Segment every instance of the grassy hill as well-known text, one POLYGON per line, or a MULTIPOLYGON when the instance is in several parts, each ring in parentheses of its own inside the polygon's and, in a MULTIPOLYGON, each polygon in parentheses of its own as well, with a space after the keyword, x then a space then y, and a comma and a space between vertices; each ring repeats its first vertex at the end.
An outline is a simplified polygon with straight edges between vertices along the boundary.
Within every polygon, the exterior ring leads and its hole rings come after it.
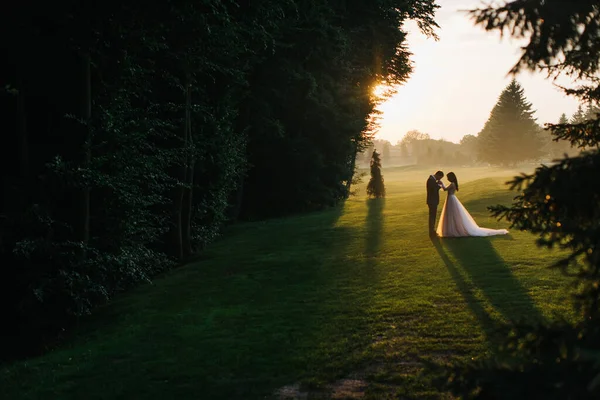
MULTIPOLYGON (((534 246, 534 236, 517 231, 503 237, 442 240, 437 247, 428 239, 424 181, 432 171, 407 167, 384 170, 388 197, 384 200, 366 200, 363 183, 357 194, 340 207, 325 212, 234 226, 194 263, 166 274, 150 284, 124 295, 81 324, 73 340, 45 356, 0 368, 0 386, 7 399, 149 399, 392 398, 436 399, 450 397, 438 390, 423 371, 422 360, 441 362, 482 357, 494 351, 496 325, 508 319, 523 318, 531 320, 548 318, 554 313, 571 317, 566 278, 546 268, 558 255, 534 246)), ((480 225, 497 229, 508 225, 490 218, 486 206, 499 203, 509 203, 514 195, 502 184, 517 171, 456 168, 461 187, 458 196, 480 225)))

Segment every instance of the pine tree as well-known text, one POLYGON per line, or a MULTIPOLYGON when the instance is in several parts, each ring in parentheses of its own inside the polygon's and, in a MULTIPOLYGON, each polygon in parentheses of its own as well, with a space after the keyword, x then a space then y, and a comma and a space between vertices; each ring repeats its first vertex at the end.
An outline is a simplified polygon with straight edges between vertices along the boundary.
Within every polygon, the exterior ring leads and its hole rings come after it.
MULTIPOLYGON (((542 165, 533 173, 515 177, 509 185, 518 192, 511 207, 501 206, 490 207, 494 216, 511 221, 511 227, 538 235, 538 245, 548 248, 561 248, 565 257, 553 265, 574 278, 574 303, 580 317, 575 323, 556 321, 539 327, 523 325, 509 327, 508 339, 501 349, 497 360, 489 360, 459 368, 450 374, 449 384, 456 395, 472 399, 593 399, 600 398, 600 188, 595 184, 600 166, 600 115, 586 121, 579 116, 584 112, 581 106, 569 124, 546 124, 555 139, 565 141, 580 149, 589 149, 574 157, 563 159, 551 166, 542 165)), ((476 22, 489 30, 502 30, 510 26, 513 37, 528 38, 522 56, 511 72, 516 73, 523 69, 542 71, 553 77, 566 72, 580 80, 582 86, 564 91, 586 102, 600 103, 600 81, 595 79, 600 71, 599 47, 600 43, 600 16, 597 1, 583 0, 536 0, 530 1, 512 0, 500 6, 494 5, 470 12, 476 22)))
POLYGON ((576 111, 571 118, 570 123, 573 124, 577 124, 581 123, 585 120, 586 114, 581 104, 580 104, 577 109, 576 111))
POLYGON ((535 111, 525 97, 524 90, 518 82, 513 79, 500 95, 498 101, 492 110, 488 119, 478 137, 478 155, 481 160, 495 165, 513 165, 520 162, 537 159, 542 153, 543 144, 538 134, 539 128, 533 115, 535 111))
MULTIPOLYGON (((546 131, 546 135, 549 141, 547 148, 547 152, 549 157, 554 160, 560 158, 564 157, 565 154, 570 155, 568 154, 573 153, 573 149, 571 147, 569 143, 563 140, 552 140, 552 137, 550 133, 546 131)), ((564 112, 560 117, 558 123, 560 125, 565 125, 569 124, 569 120, 564 112)))
POLYGON ((370 197, 381 198, 385 197, 385 188, 384 181, 381 170, 381 161, 379 153, 375 150, 373 150, 370 167, 371 178, 367 186, 367 195, 370 197))
POLYGON ((587 106, 585 112, 583 120, 585 121, 594 120, 598 118, 598 114, 600 113, 600 107, 597 106, 590 102, 587 106))

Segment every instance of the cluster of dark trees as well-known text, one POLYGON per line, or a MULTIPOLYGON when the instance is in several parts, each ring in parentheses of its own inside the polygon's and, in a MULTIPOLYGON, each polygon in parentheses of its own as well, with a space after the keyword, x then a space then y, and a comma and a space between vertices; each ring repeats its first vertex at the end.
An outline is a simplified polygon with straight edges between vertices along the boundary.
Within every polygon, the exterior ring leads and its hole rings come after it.
MULTIPOLYGON (((517 193, 511 206, 494 206, 489 208, 495 216, 509 221, 512 228, 530 232, 538 236, 537 245, 548 248, 560 248, 564 257, 550 267, 558 268, 573 278, 574 305, 578 315, 577 321, 552 320, 535 326, 531 321, 513 321, 501 332, 506 339, 494 357, 456 366, 444 379, 455 395, 465 399, 562 399, 600 399, 600 187, 594 184, 600 169, 600 112, 586 117, 569 121, 564 118, 557 124, 545 124, 545 130, 558 143, 565 143, 578 150, 570 156, 563 156, 550 165, 542 165, 533 173, 515 177, 510 185, 517 193)), ((593 107, 600 107, 600 9, 596 0, 536 0, 530 1, 514 0, 470 12, 476 23, 488 30, 503 31, 507 27, 511 35, 526 41, 521 57, 511 72, 515 73, 524 69, 543 72, 553 76, 566 73, 579 80, 579 87, 565 89, 566 93, 593 107)), ((522 109, 524 125, 527 121, 528 110, 522 109)), ((510 91, 514 96, 517 92, 514 86, 510 91)), ((496 125, 491 117, 488 125, 496 125)), ((488 134, 496 128, 489 126, 488 134)))
POLYGON ((3 60, 0 73, 2 200, 0 207, 0 312, 3 318, 2 356, 25 342, 29 350, 45 336, 52 337, 66 327, 71 317, 83 315, 118 292, 149 279, 198 251, 216 237, 225 222, 276 216, 328 207, 347 197, 354 172, 356 155, 365 147, 375 101, 371 90, 378 84, 399 84, 407 78, 411 70, 402 24, 406 19, 416 20, 425 34, 433 35, 434 0, 244 0, 165 1, 150 5, 138 2, 33 2, 28 0, 6 4, 1 15, 0 36, 3 60))

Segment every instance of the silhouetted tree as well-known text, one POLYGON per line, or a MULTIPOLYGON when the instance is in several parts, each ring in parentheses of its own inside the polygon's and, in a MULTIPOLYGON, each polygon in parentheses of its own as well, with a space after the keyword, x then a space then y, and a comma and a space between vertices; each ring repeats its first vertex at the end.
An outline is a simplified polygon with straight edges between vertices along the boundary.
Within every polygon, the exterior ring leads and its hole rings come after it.
MULTIPOLYGON (((373 88, 381 84, 392 85, 404 82, 410 75, 412 68, 406 48, 406 33, 403 29, 405 19, 414 19, 428 34, 435 25, 431 17, 437 6, 433 0, 417 0, 333 1, 325 0, 305 1, 277 1, 283 9, 286 23, 277 26, 270 48, 263 52, 258 64, 250 66, 248 96, 240 110, 239 128, 247 131, 249 169, 245 176, 241 218, 257 218, 318 209, 334 205, 348 197, 356 156, 372 138, 373 117, 378 99, 373 93, 373 88), (287 182, 275 186, 272 182, 287 182), (266 173, 272 179, 264 179, 266 173)), ((268 23, 269 19, 257 14, 255 18, 258 24, 268 23)), ((242 3, 263 4, 259 1, 242 3)))
POLYGON ((581 104, 580 104, 575 112, 572 116, 569 122, 572 124, 577 124, 582 123, 585 119, 586 114, 581 104))
POLYGON ((380 198, 385 197, 385 188, 384 181, 381 169, 381 161, 379 153, 375 149, 372 154, 370 165, 370 173, 371 177, 368 183, 367 188, 367 195, 370 197, 380 198))
MULTIPOLYGON (((512 205, 490 207, 494 215, 509 220, 513 227, 538 235, 537 245, 549 248, 561 248, 566 255, 553 265, 574 278, 575 305, 580 317, 574 324, 558 321, 539 327, 524 324, 514 325, 506 331, 507 341, 499 351, 498 360, 485 360, 459 368, 451 376, 450 384, 456 394, 472 399, 593 399, 600 398, 600 277, 600 186, 589 182, 596 182, 600 168, 600 121, 597 115, 593 120, 585 121, 575 118, 569 124, 545 124, 555 138, 566 141, 580 149, 589 149, 575 157, 563 159, 551 166, 541 166, 533 173, 515 177, 509 186, 519 192, 512 205)), ((476 22, 489 30, 503 30, 508 26, 513 36, 528 39, 521 58, 512 70, 513 74, 523 69, 540 70, 553 76, 566 72, 581 80, 582 87, 566 89, 566 93, 595 104, 600 103, 600 83, 596 78, 600 70, 600 14, 597 2, 588 0, 546 0, 526 1, 516 0, 472 12, 476 22)))
POLYGON ((542 148, 543 144, 539 136, 539 128, 533 116, 532 104, 526 101, 523 88, 514 78, 502 92, 499 98, 482 130, 478 135, 478 156, 481 160, 492 164, 507 165, 513 165, 519 162, 536 159, 542 154, 542 148))
POLYGON ((587 106, 585 112, 584 118, 583 119, 584 121, 593 120, 597 119, 600 112, 600 107, 599 107, 595 105, 590 102, 587 106))

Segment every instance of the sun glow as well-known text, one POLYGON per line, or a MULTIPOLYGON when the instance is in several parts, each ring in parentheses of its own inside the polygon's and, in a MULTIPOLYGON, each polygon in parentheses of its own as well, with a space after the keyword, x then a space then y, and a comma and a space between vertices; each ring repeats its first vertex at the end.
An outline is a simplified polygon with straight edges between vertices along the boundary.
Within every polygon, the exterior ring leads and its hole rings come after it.
MULTIPOLYGON (((511 79, 507 74, 521 54, 520 43, 508 40, 501 41, 498 35, 487 32, 476 26, 461 10, 480 7, 480 0, 444 0, 436 15, 436 19, 441 28, 438 32, 440 39, 436 41, 421 34, 419 27, 414 21, 410 21, 403 27, 408 33, 407 44, 412 56, 413 70, 407 80, 397 87, 397 94, 387 97, 382 95, 385 90, 385 85, 373 85, 370 92, 377 105, 380 127, 376 137, 395 143, 409 131, 415 129, 428 134, 437 139, 442 137, 458 143, 465 134, 476 135, 483 127, 500 93, 511 79)), ((528 101, 533 103, 539 122, 557 121, 562 112, 572 116, 578 105, 576 99, 564 95, 554 84, 571 87, 572 83, 569 78, 555 82, 546 79, 544 74, 531 74, 523 73, 518 76, 519 81, 525 89, 528 101)))
POLYGON ((386 100, 392 96, 396 91, 396 89, 392 86, 391 86, 384 84, 380 84, 376 86, 372 89, 372 93, 374 97, 381 101, 382 100, 386 100))
POLYGON ((376 97, 382 97, 386 91, 388 87, 385 85, 376 85, 372 90, 373 95, 376 97))

